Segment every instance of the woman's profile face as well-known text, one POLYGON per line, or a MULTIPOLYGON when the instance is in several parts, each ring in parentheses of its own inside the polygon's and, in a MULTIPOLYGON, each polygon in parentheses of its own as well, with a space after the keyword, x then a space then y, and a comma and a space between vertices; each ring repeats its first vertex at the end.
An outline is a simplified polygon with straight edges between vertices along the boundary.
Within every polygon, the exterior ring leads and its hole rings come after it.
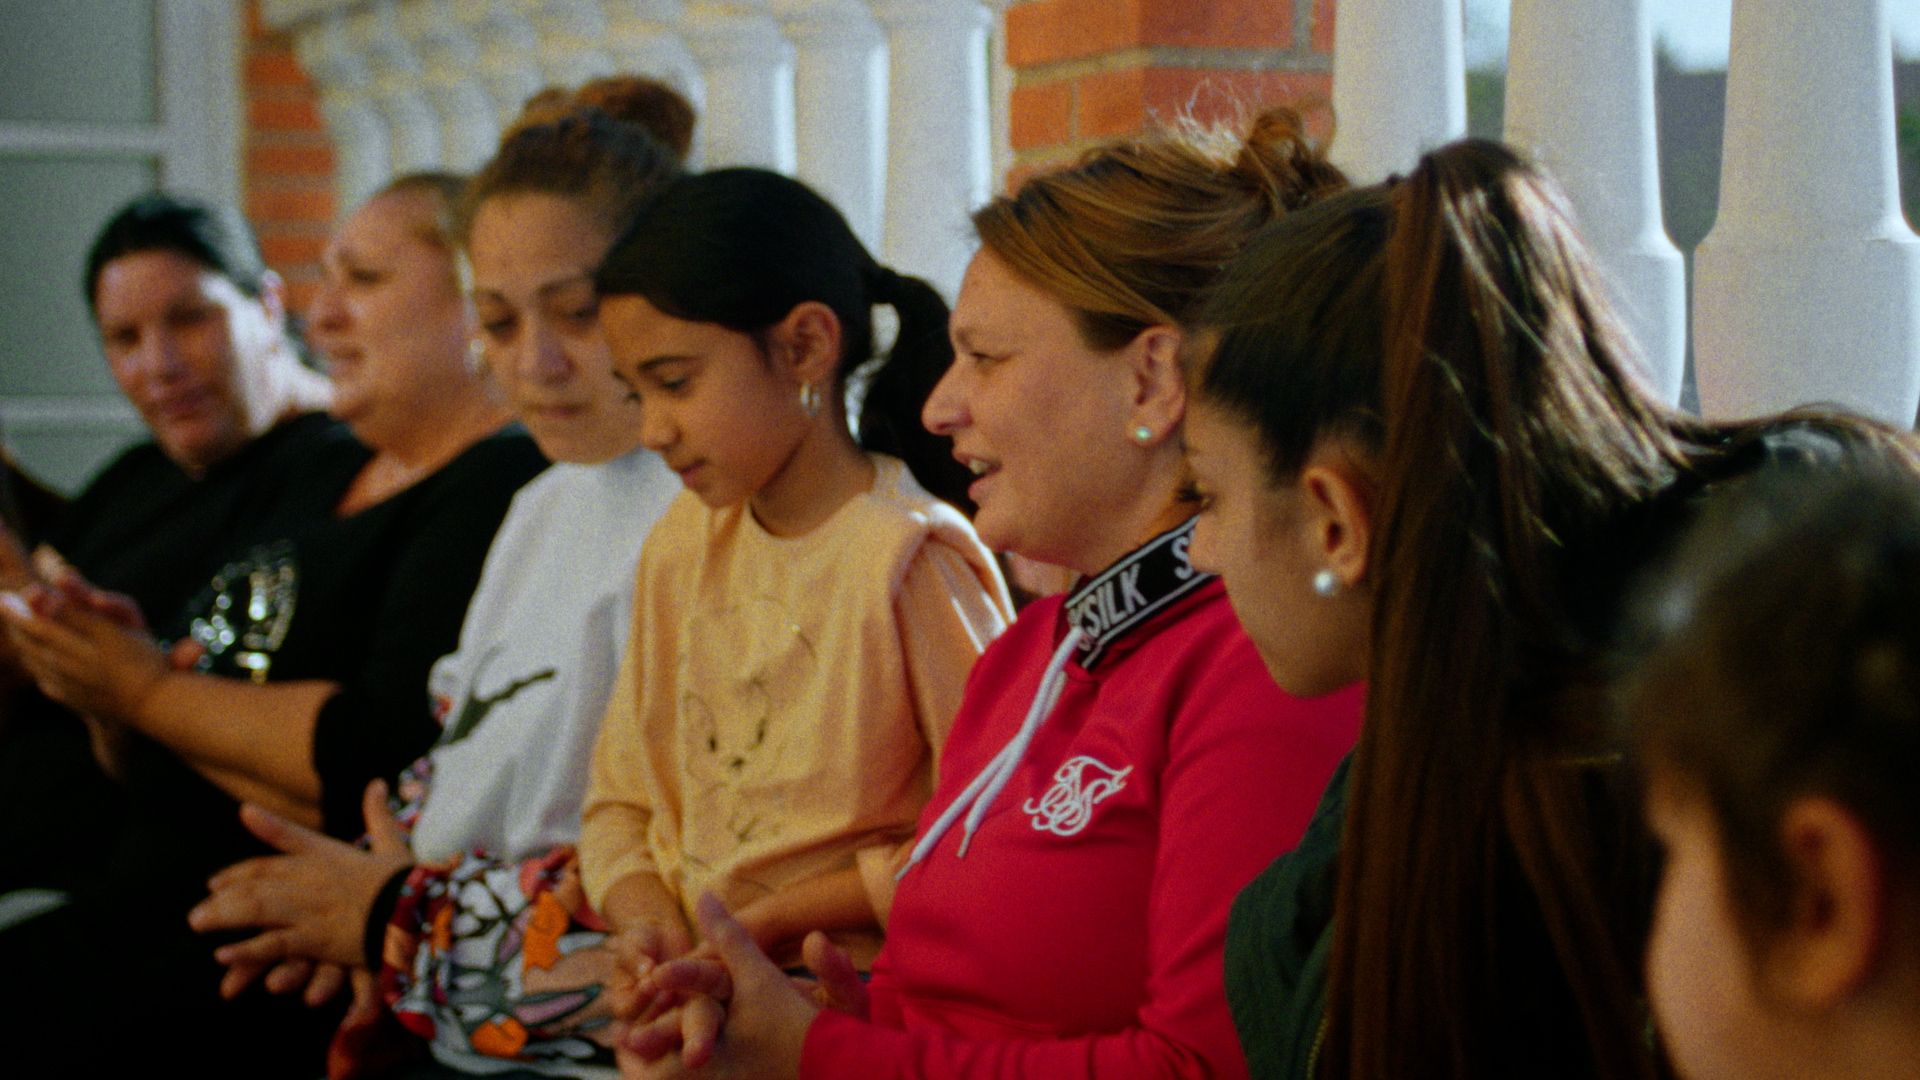
POLYGON ((428 416, 436 415, 450 392, 462 392, 473 377, 466 367, 467 319, 450 252, 431 238, 435 207, 426 195, 403 191, 376 196, 348 218, 331 240, 322 260, 323 282, 310 313, 311 337, 326 358, 334 387, 332 413, 350 425, 361 440, 376 448, 389 445, 428 416))
POLYGON ((276 314, 263 301, 247 296, 231 280, 179 252, 160 249, 125 254, 104 264, 95 283, 95 310, 102 346, 113 377, 166 456, 190 472, 200 472, 234 454, 269 418, 254 415, 265 408, 273 354, 284 342, 276 314))
MULTIPOLYGON (((985 248, 970 262, 950 320, 956 359, 923 408, 926 428, 953 439, 955 456, 977 475, 968 492, 978 507, 974 526, 988 547, 1090 572, 1101 569, 1114 547, 1114 522, 1136 519, 1144 454, 1131 441, 1132 370, 1120 358, 1087 345, 1069 308, 1016 274, 985 248)), ((1122 537, 1117 550, 1124 551, 1140 537, 1122 537)))
POLYGON ((1294 696, 1311 697, 1331 692, 1363 678, 1367 623, 1363 597, 1342 589, 1333 596, 1318 595, 1312 583, 1326 564, 1320 556, 1315 510, 1300 483, 1274 484, 1270 478, 1255 428, 1202 401, 1190 404, 1184 434, 1190 472, 1202 505, 1189 554, 1195 567, 1220 574, 1235 613, 1277 684, 1294 696))
POLYGON ((545 194, 531 193, 490 197, 476 213, 468 242, 475 315, 490 377, 502 389, 515 412, 549 460, 588 463, 610 460, 639 446, 641 413, 626 387, 614 377, 612 355, 601 331, 592 273, 613 239, 605 225, 576 201, 545 194))

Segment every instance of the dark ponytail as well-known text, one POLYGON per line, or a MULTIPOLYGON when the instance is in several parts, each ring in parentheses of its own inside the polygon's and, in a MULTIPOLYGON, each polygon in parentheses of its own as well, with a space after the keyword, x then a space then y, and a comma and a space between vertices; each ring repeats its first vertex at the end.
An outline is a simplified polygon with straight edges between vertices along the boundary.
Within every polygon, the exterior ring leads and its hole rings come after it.
POLYGON ((595 277, 602 296, 639 295, 671 318, 716 324, 741 333, 758 336, 803 302, 825 303, 842 325, 842 352, 833 393, 843 393, 848 378, 873 355, 873 306, 882 302, 897 309, 900 331, 888 356, 866 375, 867 391, 859 416, 858 444, 867 449, 898 455, 928 492, 970 510, 963 493, 970 479, 951 456, 950 442, 923 431, 919 411, 953 358, 947 334, 947 305, 928 284, 881 267, 857 239, 838 210, 801 182, 763 169, 731 168, 680 178, 647 208, 609 252, 595 277))
POLYGON ((923 406, 953 360, 948 328, 949 307, 929 283, 874 264, 873 299, 896 310, 898 330, 888 357, 868 378, 858 420, 859 442, 867 449, 887 453, 906 461, 923 487, 971 515, 975 508, 965 492, 974 477, 952 455, 951 439, 930 433, 920 419, 923 406))

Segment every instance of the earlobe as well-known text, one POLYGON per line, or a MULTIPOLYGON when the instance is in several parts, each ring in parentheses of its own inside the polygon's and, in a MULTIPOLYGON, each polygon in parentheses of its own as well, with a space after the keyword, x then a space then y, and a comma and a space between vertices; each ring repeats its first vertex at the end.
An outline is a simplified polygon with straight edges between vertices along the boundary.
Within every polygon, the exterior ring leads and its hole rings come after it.
POLYGON ((1792 877, 1793 898, 1789 924, 1773 943, 1763 947, 1763 965, 1775 986, 1799 1007, 1824 1010, 1839 1006, 1873 977, 1887 934, 1887 900, 1883 861, 1871 834, 1853 813, 1837 801, 1821 796, 1804 796, 1791 803, 1781 817, 1779 840, 1792 877))
POLYGON ((283 279, 273 270, 265 270, 261 276, 259 300, 270 325, 277 331, 284 331, 286 327, 285 288, 283 279))

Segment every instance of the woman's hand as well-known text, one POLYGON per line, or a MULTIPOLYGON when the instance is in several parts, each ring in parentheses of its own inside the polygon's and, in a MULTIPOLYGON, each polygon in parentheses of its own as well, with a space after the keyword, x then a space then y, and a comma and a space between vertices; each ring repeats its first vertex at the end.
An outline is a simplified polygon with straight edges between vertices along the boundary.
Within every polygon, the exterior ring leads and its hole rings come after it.
POLYGON ((221 871, 209 881, 210 895, 188 914, 189 925, 201 932, 246 928, 266 928, 255 937, 215 949, 215 959, 229 968, 221 989, 230 998, 265 973, 269 991, 286 992, 305 984, 310 1002, 319 989, 338 990, 338 975, 312 974, 324 981, 318 989, 300 966, 304 963, 352 968, 362 965, 362 949, 372 905, 389 878, 412 863, 403 832, 387 808, 385 784, 370 784, 363 804, 373 850, 365 851, 280 818, 252 804, 242 807, 242 820, 253 834, 285 854, 251 859, 221 871))
POLYGON ((138 623, 138 610, 121 596, 94 589, 74 576, 57 585, 36 584, 0 597, 0 612, 21 665, 45 694, 79 712, 114 721, 131 721, 170 669, 166 654, 138 623))
MULTIPOLYGON (((673 1076, 686 1068, 707 1076, 754 1078, 797 1077, 806 1032, 821 1005, 776 966, 714 896, 704 893, 696 905, 696 916, 705 944, 698 954, 656 966, 647 980, 656 994, 684 995, 686 1001, 677 1010, 627 1034, 616 1048, 624 1076, 655 1078, 673 1076), (677 1042, 680 1054, 669 1053, 677 1042)), ((852 966, 818 934, 808 940, 809 957, 833 973, 829 995, 847 993, 844 981, 852 966)))

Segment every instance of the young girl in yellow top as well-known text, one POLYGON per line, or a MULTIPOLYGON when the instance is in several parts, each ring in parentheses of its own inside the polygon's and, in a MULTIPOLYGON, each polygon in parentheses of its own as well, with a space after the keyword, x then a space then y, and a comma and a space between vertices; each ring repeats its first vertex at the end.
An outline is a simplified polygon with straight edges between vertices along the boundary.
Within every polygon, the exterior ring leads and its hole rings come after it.
POLYGON ((793 962, 806 932, 825 929, 859 961, 875 953, 891 897, 895 862, 930 791, 934 764, 974 657, 1004 626, 1011 609, 997 568, 960 511, 928 492, 959 491, 967 477, 945 444, 919 428, 919 408, 950 362, 945 305, 928 285, 877 265, 832 206, 799 182, 761 170, 729 169, 678 180, 612 250, 596 277, 616 374, 642 403, 643 444, 661 454, 686 487, 643 545, 629 655, 596 747, 580 845, 584 885, 631 957, 658 960, 690 949, 692 903, 711 889, 774 957, 793 962), (885 363, 866 373, 857 443, 845 412, 846 381, 873 353, 872 306, 894 307, 900 330, 885 363))

